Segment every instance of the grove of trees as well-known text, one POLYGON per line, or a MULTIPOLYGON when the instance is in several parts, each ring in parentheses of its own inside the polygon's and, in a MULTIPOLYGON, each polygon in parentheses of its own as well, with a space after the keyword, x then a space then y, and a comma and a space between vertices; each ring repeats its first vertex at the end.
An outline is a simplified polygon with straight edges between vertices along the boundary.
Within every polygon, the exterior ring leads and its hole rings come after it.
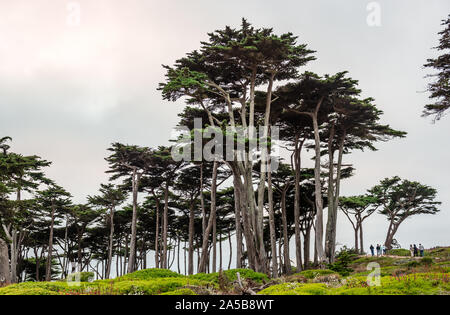
MULTIPOLYGON (((355 231, 355 249, 363 253, 363 221, 377 211, 388 219, 389 224, 385 244, 390 249, 399 225, 407 218, 419 214, 433 214, 437 212, 436 190, 420 183, 394 177, 385 179, 361 196, 341 197, 341 181, 354 175, 354 168, 348 163, 350 154, 356 150, 376 150, 376 143, 405 137, 406 133, 381 123, 382 112, 372 98, 363 97, 357 81, 344 72, 321 75, 303 70, 307 64, 315 60, 314 51, 291 33, 275 34, 271 28, 256 28, 244 19, 238 29, 227 27, 210 33, 199 49, 188 53, 166 68, 166 77, 159 87, 163 100, 185 102, 178 126, 187 126, 191 133, 182 136, 184 159, 174 158, 173 152, 181 148, 176 144, 151 148, 119 143, 110 144, 106 158, 110 179, 89 196, 84 204, 74 204, 71 194, 47 177, 45 171, 51 163, 37 156, 25 156, 11 151, 9 136, 0 140, 0 282, 7 283, 31 280, 40 281, 66 277, 73 272, 92 271, 101 280, 147 268, 176 268, 179 273, 214 272, 234 266, 266 273, 274 277, 313 266, 322 267, 335 260, 338 215, 339 211, 348 217, 355 231), (253 147, 255 127, 260 127, 259 144, 264 144, 262 151, 253 147), (226 140, 239 139, 239 130, 245 130, 240 150, 226 140), (196 146, 211 153, 210 158, 195 156, 196 146), (220 154, 219 137, 228 153, 226 157, 220 154), (306 167, 303 159, 312 157, 313 168, 306 167), (271 154, 276 147, 281 147, 285 156, 271 154), (278 139, 270 137, 275 129, 279 130, 278 139), (295 245, 295 253, 290 252, 290 243, 295 245), (201 126, 196 125, 195 118, 201 118, 201 126), (155 260, 148 260, 150 252, 155 260)), ((448 78, 448 59, 442 76, 448 78)), ((448 43, 448 31, 443 33, 444 45, 448 43)), ((439 62, 428 61, 436 67, 439 62)))

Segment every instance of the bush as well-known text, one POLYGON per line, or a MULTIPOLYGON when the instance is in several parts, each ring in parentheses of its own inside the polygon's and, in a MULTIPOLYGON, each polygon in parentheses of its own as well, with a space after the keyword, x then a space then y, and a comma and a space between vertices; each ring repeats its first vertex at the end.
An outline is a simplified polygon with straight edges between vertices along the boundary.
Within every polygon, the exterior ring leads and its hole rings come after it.
POLYGON ((433 259, 430 257, 423 257, 420 261, 420 262, 422 265, 431 266, 433 263, 433 259))
MULTIPOLYGON (((155 295, 176 290, 183 289, 187 286, 208 286, 212 284, 202 281, 179 277, 168 277, 166 278, 155 278, 151 280, 127 280, 107 283, 105 282, 95 282, 91 288, 94 293, 101 294, 136 295, 155 295)), ((88 291, 86 287, 84 292, 88 291)))
POLYGON ((150 268, 152 269, 147 269, 141 270, 128 274, 125 275, 116 279, 119 281, 130 280, 151 280, 157 278, 175 278, 186 277, 173 271, 166 269, 150 268))
POLYGON ((166 292, 159 295, 197 295, 193 290, 186 288, 182 289, 178 289, 173 291, 166 292))
MULTIPOLYGON (((268 276, 262 273, 256 272, 250 269, 233 269, 229 270, 223 271, 224 274, 229 281, 237 281, 237 272, 239 272, 241 279, 250 280, 260 283, 264 282, 269 280, 268 276)), ((206 281, 213 282, 217 284, 219 283, 219 273, 217 272, 215 273, 206 274, 204 273, 200 273, 193 275, 189 276, 189 278, 194 279, 206 281)))
POLYGON ((78 282, 76 281, 83 282, 92 282, 94 278, 94 273, 92 272, 79 272, 70 274, 69 275, 66 280, 66 281, 73 282, 78 282))
POLYGON ((6 287, 0 288, 0 295, 54 295, 58 294, 63 291, 67 290, 69 287, 66 282, 24 282, 17 284, 13 284, 6 287))
POLYGON ((308 279, 313 279, 319 276, 323 276, 327 275, 336 274, 336 272, 332 270, 326 269, 312 269, 308 270, 305 270, 299 273, 293 275, 290 277, 298 276, 302 276, 308 279))
POLYGON ((352 271, 353 273, 353 269, 349 267, 350 264, 358 258, 358 254, 356 250, 352 249, 348 249, 345 245, 337 254, 334 263, 328 265, 328 268, 338 273, 343 276, 348 276, 352 271))
POLYGON ((388 251, 387 252, 388 255, 399 256, 404 256, 408 257, 412 255, 408 249, 392 249, 388 251))
POLYGON ((284 283, 282 284, 275 285, 258 292, 259 295, 325 295, 329 294, 329 290, 325 284, 317 283, 306 284, 292 283, 284 283))

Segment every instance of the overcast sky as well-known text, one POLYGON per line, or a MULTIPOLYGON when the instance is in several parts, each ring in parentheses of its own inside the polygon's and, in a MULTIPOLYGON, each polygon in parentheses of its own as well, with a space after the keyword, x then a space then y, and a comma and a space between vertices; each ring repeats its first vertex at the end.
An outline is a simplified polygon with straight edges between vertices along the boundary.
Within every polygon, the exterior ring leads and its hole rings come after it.
MULTIPOLYGON (((0 0, 0 136, 13 136, 13 151, 25 154, 35 154, 54 162, 47 174, 73 194, 76 202, 84 202, 87 195, 95 193, 101 183, 106 181, 106 148, 114 141, 150 146, 166 144, 184 104, 164 102, 156 88, 164 78, 163 64, 171 64, 185 53, 198 48, 200 41, 206 39, 206 33, 229 25, 237 27, 244 16, 257 27, 273 27, 276 33, 292 32, 316 51, 316 60, 303 69, 322 74, 348 70, 351 77, 359 80, 364 96, 373 96, 379 108, 384 111, 383 122, 409 133, 407 138, 377 145, 379 152, 355 153, 345 157, 345 163, 353 163, 357 175, 343 183, 342 195, 361 194, 384 178, 396 175, 438 188, 442 211, 438 215, 417 217, 403 223, 396 237, 404 247, 420 242, 426 246, 449 245, 450 199, 450 148, 449 144, 450 116, 434 124, 420 114, 427 101, 424 61, 437 53, 430 48, 437 45, 441 22, 450 12, 450 0, 411 0, 377 1, 381 8, 381 26, 368 26, 368 0, 293 1, 239 0, 216 1, 190 0, 153 1, 135 0, 85 0, 75 1, 53 0, 0 0), (80 9, 79 24, 76 14, 78 5, 80 9)), ((365 224, 365 244, 384 242, 388 221, 379 215, 373 215, 365 224)), ((338 243, 353 245, 353 230, 342 215, 338 223, 338 243)))

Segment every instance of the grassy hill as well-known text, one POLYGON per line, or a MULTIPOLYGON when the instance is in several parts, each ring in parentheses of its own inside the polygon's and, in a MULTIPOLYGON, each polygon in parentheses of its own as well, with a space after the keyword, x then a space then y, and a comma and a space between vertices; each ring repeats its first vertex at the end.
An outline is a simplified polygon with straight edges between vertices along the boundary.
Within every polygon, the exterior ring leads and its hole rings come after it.
POLYGON ((11 285, 0 289, 0 295, 155 295, 160 294, 189 295, 236 294, 285 295, 364 295, 387 294, 414 295, 450 295, 450 247, 441 247, 427 250, 424 258, 414 257, 408 257, 409 251, 401 250, 391 251, 388 256, 378 257, 370 257, 362 256, 353 258, 347 267, 350 272, 342 273, 326 269, 308 270, 275 279, 269 279, 266 275, 246 269, 235 269, 226 271, 222 273, 200 274, 185 276, 169 270, 157 269, 146 269, 111 280, 100 280, 89 282, 90 273, 82 273, 78 284, 66 281, 46 282, 29 282, 11 285), (374 270, 367 268, 371 262, 380 265, 380 286, 369 286, 366 279, 374 270), (241 278, 238 282, 238 273, 241 278))

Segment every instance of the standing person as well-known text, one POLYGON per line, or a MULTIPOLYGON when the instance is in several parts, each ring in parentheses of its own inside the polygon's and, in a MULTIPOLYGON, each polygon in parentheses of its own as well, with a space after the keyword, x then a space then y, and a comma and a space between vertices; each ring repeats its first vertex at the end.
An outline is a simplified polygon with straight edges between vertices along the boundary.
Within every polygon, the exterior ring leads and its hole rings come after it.
POLYGON ((381 248, 379 244, 377 244, 376 248, 377 252, 377 256, 380 256, 380 248, 381 248))
POLYGON ((410 245, 410 252, 412 258, 414 255, 414 250, 412 245, 410 245))
POLYGON ((372 257, 373 255, 374 257, 374 247, 371 243, 370 249, 372 257))
POLYGON ((418 249, 416 245, 416 244, 413 245, 414 257, 417 257, 418 255, 418 249))
POLYGON ((386 246, 384 245, 382 245, 382 255, 386 255, 386 246))
POLYGON ((423 245, 419 243, 419 249, 421 258, 422 257, 424 257, 424 246, 423 245))

